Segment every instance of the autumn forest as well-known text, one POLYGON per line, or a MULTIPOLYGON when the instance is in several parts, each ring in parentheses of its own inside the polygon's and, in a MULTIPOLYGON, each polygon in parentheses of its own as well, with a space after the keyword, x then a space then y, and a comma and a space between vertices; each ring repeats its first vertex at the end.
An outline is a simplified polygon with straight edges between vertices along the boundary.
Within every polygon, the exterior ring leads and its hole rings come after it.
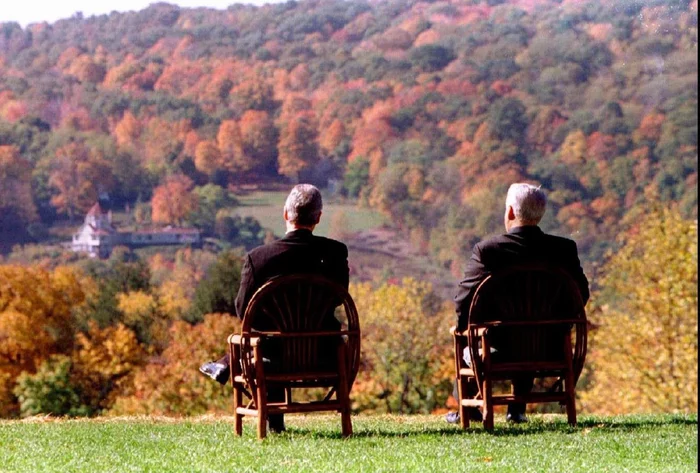
MULTIPOLYGON (((303 0, 259 7, 236 5, 220 10, 155 3, 142 11, 87 17, 78 14, 51 24, 0 24, 0 416, 148 413, 187 414, 228 409, 230 393, 200 377, 195 365, 216 355, 238 322, 229 316, 238 283, 241 252, 274 237, 253 218, 235 218, 231 212, 242 189, 287 189, 297 182, 311 182, 322 188, 325 198, 379 211, 432 264, 457 278, 476 241, 502 230, 503 199, 510 183, 524 181, 542 185, 549 195, 543 230, 574 239, 594 285, 588 316, 601 328, 592 336, 591 359, 582 382, 582 406, 603 412, 697 410, 697 181, 698 101, 697 0, 385 0, 303 0), (141 254, 121 247, 106 260, 84 258, 60 248, 56 228, 76 226, 97 201, 114 212, 129 215, 131 224, 196 226, 211 246, 141 254), (609 364, 621 329, 629 346, 667 353, 671 378, 649 384, 644 374, 659 368, 654 360, 635 359, 641 367, 609 364), (630 320, 630 313, 677 335, 685 350, 673 350, 673 339, 635 332, 634 324, 610 324, 609 320, 630 320), (649 391, 601 406, 590 400, 610 386, 625 382, 649 391), (665 288, 673 301, 660 301, 659 288, 665 288), (636 291, 636 306, 621 295, 636 291), (660 252, 653 265, 644 259, 660 252)), ((353 390, 356 410, 384 412, 431 412, 445 407, 451 388, 451 306, 423 282, 356 279, 351 287, 366 330, 362 371, 353 390), (391 339, 390 323, 412 328, 402 340, 391 339), (434 344, 417 344, 426 329, 435 332, 434 344), (390 299, 395 318, 386 315, 390 299)))

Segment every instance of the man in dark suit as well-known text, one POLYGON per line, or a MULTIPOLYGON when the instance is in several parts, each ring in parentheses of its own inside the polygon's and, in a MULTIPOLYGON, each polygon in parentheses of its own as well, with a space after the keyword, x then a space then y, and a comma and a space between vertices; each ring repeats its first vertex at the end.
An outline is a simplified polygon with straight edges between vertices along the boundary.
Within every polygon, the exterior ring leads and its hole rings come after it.
MULTIPOLYGON (((246 308, 254 293, 268 281, 275 277, 293 274, 314 274, 321 275, 347 288, 349 283, 348 252, 346 245, 334 240, 313 235, 313 231, 320 219, 322 211, 322 198, 318 189, 310 184, 299 184, 293 188, 286 200, 282 214, 286 224, 286 235, 281 239, 254 249, 246 255, 241 274, 241 281, 235 304, 237 317, 243 318, 246 308)), ((200 372, 222 384, 226 384, 230 375, 230 361, 228 354, 217 361, 205 363, 200 368, 200 372)), ((274 432, 284 431, 283 415, 270 415, 269 420, 270 430, 274 432)), ((268 401, 283 400, 284 390, 269 389, 268 401)), ((326 323, 329 330, 341 328, 339 322, 330 315, 326 323)))
MULTIPOLYGON (((580 265, 576 243, 569 239, 546 234, 538 226, 546 208, 546 197, 541 188, 522 183, 517 183, 510 186, 507 194, 504 219, 506 234, 482 241, 475 245, 454 299, 457 313, 457 329, 463 331, 467 327, 470 304, 478 284, 493 272, 513 266, 529 263, 544 263, 559 267, 571 274, 579 289, 585 305, 589 297, 588 281, 580 265)), ((508 405, 507 420, 514 422, 522 422, 526 421, 524 404, 513 403, 508 405)), ((533 379, 529 377, 513 380, 513 387, 515 395, 528 393, 532 389, 533 379)), ((455 423, 459 420, 457 413, 448 413, 447 421, 455 423)), ((507 351, 508 347, 494 347, 504 355, 507 351)), ((481 412, 475 412, 475 418, 481 418, 481 412)), ((473 386, 471 395, 475 394, 476 386, 473 386)))

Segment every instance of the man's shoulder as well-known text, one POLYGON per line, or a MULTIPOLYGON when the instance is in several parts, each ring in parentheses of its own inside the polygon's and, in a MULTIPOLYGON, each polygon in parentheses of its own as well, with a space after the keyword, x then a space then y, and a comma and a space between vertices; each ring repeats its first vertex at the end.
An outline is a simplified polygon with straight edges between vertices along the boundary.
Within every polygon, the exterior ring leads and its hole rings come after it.
POLYGON ((566 251, 577 248, 575 241, 568 238, 538 231, 532 231, 525 233, 506 233, 486 238, 474 245, 474 251, 480 253, 499 252, 517 247, 531 247, 535 248, 544 247, 548 248, 553 251, 560 249, 566 251))
POLYGON ((325 237, 321 236, 314 235, 313 245, 321 247, 327 252, 337 254, 337 255, 347 257, 348 253, 348 248, 346 244, 340 241, 325 237))
POLYGON ((247 255, 254 263, 262 261, 260 260, 265 260, 276 254, 280 253, 284 251, 284 245, 280 244, 280 240, 275 240, 275 241, 258 246, 249 251, 247 255))
POLYGON ((326 237, 314 235, 314 239, 316 244, 324 245, 330 248, 338 250, 343 250, 347 252, 347 246, 345 243, 326 237))
POLYGON ((300 241, 291 242, 284 239, 279 239, 269 243, 257 247, 249 251, 248 255, 253 259, 264 257, 277 253, 288 251, 292 245, 298 247, 299 244, 310 247, 324 249, 322 250, 337 253, 343 253, 347 256, 347 246, 342 242, 322 236, 312 235, 311 237, 300 241))
POLYGON ((480 241, 474 245, 474 249, 481 250, 481 251, 486 250, 493 248, 497 248, 510 241, 509 234, 502 234, 485 238, 480 241))
POLYGON ((543 237, 548 244, 556 245, 561 246, 571 246, 575 247, 576 245, 574 240, 566 237, 555 235, 547 233, 543 233, 543 237))

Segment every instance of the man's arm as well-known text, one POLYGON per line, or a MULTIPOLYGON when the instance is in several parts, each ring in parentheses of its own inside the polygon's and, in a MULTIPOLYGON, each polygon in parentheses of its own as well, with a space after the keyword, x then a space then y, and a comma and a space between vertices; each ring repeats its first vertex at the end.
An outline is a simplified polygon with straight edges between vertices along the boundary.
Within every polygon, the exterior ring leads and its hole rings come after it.
POLYGON ((324 276, 344 287, 347 290, 349 286, 348 250, 346 245, 337 241, 332 252, 326 253, 326 258, 322 262, 323 269, 322 271, 324 276))
POLYGON ((240 285, 235 301, 236 315, 241 319, 243 319, 247 305, 250 300, 251 299, 255 289, 254 269, 250 255, 248 254, 245 258, 241 272, 240 285))
POLYGON ((590 296, 589 287, 589 283, 585 275, 580 262, 576 243, 572 241, 573 248, 571 261, 567 269, 574 279, 579 289, 584 306, 587 302, 590 296))
POLYGON ((471 257, 466 266, 463 279, 459 282, 458 291, 454 298, 457 321, 457 330, 461 331, 467 329, 469 310, 476 286, 489 274, 481 259, 481 249, 479 244, 474 246, 471 257))
POLYGON ((349 273, 348 256, 348 252, 347 247, 343 244, 343 251, 341 260, 338 266, 338 272, 339 280, 342 286, 347 290, 349 286, 349 273))

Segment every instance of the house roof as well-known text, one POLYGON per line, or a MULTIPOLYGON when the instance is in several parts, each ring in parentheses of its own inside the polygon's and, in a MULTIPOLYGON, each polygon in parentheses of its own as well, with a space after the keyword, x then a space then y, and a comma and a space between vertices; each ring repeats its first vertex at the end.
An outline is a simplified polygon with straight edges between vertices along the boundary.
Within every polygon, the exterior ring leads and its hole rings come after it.
POLYGON ((173 233, 188 234, 201 234, 200 230, 195 228, 179 227, 173 227, 170 226, 162 228, 144 228, 131 233, 138 234, 169 234, 173 233))
POLYGON ((102 215, 105 213, 98 202, 96 202, 87 213, 88 216, 97 216, 102 215))

